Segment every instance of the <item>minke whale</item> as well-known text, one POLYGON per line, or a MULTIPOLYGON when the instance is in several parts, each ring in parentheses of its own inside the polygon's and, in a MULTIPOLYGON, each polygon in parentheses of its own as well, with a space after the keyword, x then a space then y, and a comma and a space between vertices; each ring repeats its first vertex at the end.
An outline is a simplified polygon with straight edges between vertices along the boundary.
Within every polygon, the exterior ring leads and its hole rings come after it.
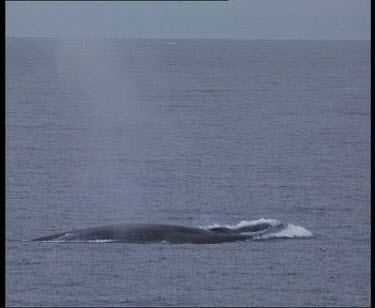
POLYGON ((271 231, 275 231, 275 227, 268 223, 259 223, 261 224, 252 225, 234 229, 224 227, 198 228, 174 225, 152 224, 122 224, 89 228, 55 234, 34 239, 31 241, 106 241, 110 241, 130 243, 157 243, 192 244, 212 244, 247 240, 252 238, 257 235, 266 233, 271 231))

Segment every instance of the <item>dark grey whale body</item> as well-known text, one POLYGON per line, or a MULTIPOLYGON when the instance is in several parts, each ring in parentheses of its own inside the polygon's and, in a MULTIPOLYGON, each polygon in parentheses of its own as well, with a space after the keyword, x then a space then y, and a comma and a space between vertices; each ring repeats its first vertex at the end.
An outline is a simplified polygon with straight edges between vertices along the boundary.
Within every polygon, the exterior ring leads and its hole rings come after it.
POLYGON ((205 229, 181 226, 174 225, 144 224, 119 224, 121 225, 104 226, 84 229, 60 233, 35 239, 32 241, 84 241, 107 240, 131 243, 152 243, 163 242, 183 244, 183 243, 202 244, 220 243, 238 241, 250 239, 261 231, 265 231, 272 227, 268 224, 263 224, 235 229, 231 229, 223 227, 211 228, 205 229))

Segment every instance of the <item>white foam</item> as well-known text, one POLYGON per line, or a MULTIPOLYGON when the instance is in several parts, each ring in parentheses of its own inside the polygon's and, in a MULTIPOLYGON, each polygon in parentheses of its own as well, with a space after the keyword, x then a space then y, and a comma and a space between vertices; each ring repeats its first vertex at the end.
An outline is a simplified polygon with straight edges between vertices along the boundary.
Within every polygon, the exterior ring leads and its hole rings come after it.
POLYGON ((103 239, 99 240, 88 240, 88 242, 93 243, 110 243, 115 242, 115 240, 107 239, 103 239))
POLYGON ((216 223, 216 224, 211 225, 203 227, 203 228, 207 229, 221 227, 225 227, 233 230, 249 226, 254 226, 258 224, 269 224, 273 227, 280 225, 282 223, 278 220, 274 219, 270 219, 260 218, 261 219, 251 220, 252 221, 244 220, 240 221, 238 224, 234 225, 225 225, 216 223))
MULTIPOLYGON (((313 233, 304 228, 300 226, 294 225, 289 223, 285 224, 276 219, 269 219, 262 218, 254 220, 241 220, 238 224, 234 225, 228 225, 218 224, 218 223, 203 227, 201 228, 207 229, 221 227, 223 227, 234 230, 239 229, 244 227, 253 226, 260 224, 268 224, 272 227, 266 230, 262 230, 257 232, 250 232, 249 234, 254 235, 253 239, 259 240, 277 238, 302 238, 313 237, 313 233)), ((245 231, 244 234, 248 234, 245 231)))
POLYGON ((266 219, 263 218, 251 221, 243 220, 236 225, 232 226, 227 226, 228 228, 235 229, 250 226, 254 226, 260 224, 268 224, 272 226, 273 227, 280 225, 282 223, 278 220, 274 219, 266 219))
POLYGON ((111 239, 85 240, 81 239, 71 240, 63 239, 61 236, 60 238, 52 240, 47 240, 43 242, 58 243, 109 243, 116 242, 116 241, 111 239))
POLYGON ((278 232, 264 234, 254 237, 254 239, 262 239, 283 238, 303 238, 312 237, 313 233, 302 227, 291 224, 287 224, 287 226, 281 230, 277 231, 278 232))
POLYGON ((62 237, 66 239, 68 239, 73 238, 75 234, 74 233, 70 233, 68 232, 66 233, 62 236, 62 237))

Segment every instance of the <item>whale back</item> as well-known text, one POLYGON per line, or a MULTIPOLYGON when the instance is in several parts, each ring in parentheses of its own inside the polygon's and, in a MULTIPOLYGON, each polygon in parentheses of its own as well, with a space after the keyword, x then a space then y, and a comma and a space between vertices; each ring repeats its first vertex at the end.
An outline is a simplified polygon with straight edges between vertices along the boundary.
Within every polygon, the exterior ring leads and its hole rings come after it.
POLYGON ((196 244, 211 243, 220 243, 246 239, 250 237, 248 236, 233 233, 228 229, 229 232, 208 230, 197 228, 171 225, 137 224, 124 224, 120 225, 106 226, 77 230, 61 233, 35 239, 34 241, 84 241, 107 240, 134 243, 149 243, 158 242, 181 243, 192 243, 196 244))

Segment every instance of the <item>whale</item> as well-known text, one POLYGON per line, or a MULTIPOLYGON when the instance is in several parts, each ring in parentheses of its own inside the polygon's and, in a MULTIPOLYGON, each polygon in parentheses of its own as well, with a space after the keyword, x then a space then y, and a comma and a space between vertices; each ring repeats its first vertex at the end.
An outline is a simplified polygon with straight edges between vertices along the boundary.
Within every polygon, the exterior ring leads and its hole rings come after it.
POLYGON ((206 228, 190 227, 175 225, 153 224, 121 224, 95 227, 64 232, 37 238, 31 241, 110 241, 130 243, 163 243, 186 244, 211 244, 240 241, 248 240, 261 233, 263 234, 273 229, 272 224, 264 223, 235 229, 224 227, 216 227, 206 228))

